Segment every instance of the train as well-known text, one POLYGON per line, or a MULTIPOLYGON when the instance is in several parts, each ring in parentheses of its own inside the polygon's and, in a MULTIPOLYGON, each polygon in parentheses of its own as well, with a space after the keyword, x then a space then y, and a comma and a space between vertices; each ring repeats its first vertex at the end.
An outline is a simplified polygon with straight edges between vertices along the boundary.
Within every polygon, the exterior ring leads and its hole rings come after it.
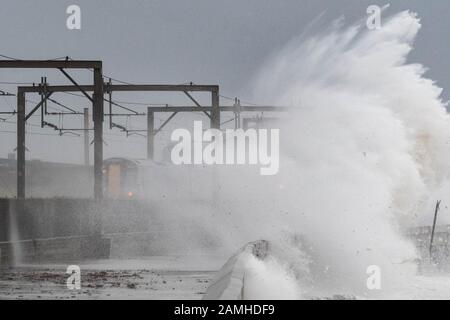
POLYGON ((211 167, 199 165, 177 165, 166 162, 158 162, 151 160, 144 160, 114 157, 114 158, 105 159, 103 163, 103 186, 104 196, 108 198, 123 199, 142 198, 154 200, 190 200, 201 199, 206 200, 211 199, 213 191, 214 175, 211 167))

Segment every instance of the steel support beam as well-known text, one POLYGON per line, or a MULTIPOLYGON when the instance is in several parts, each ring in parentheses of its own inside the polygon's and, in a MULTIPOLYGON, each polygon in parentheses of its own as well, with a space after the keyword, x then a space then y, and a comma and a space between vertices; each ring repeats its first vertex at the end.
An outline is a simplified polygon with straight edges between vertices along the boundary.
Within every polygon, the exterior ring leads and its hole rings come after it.
POLYGON ((147 110, 147 159, 154 159, 154 137, 155 139, 154 130, 154 112, 153 112, 151 107, 148 107, 147 110))
POLYGON ((177 113, 178 112, 173 112, 169 117, 169 118, 165 120, 161 126, 156 130, 154 132, 155 135, 161 131, 170 121, 177 113))
MULTIPOLYGON (((183 91, 192 92, 210 92, 215 91, 219 92, 219 86, 215 85, 172 85, 150 84, 141 84, 137 85, 105 85, 105 89, 107 89, 112 92, 114 91, 123 92, 121 91, 130 92, 147 92, 145 91, 152 92, 185 92, 183 91)), ((74 85, 61 85, 51 86, 51 85, 46 87, 46 92, 73 92, 83 90, 87 92, 95 90, 93 85, 79 85, 78 87, 74 85)), ((29 92, 39 92, 42 90, 37 86, 28 86, 26 87, 22 87, 24 91, 29 92)))
POLYGON ((43 105, 52 94, 50 91, 49 93, 47 93, 39 103, 32 109, 28 115, 26 115, 25 120, 26 122, 40 107, 44 106, 43 105))
POLYGON ((84 108, 84 113, 83 111, 84 117, 84 164, 85 166, 89 166, 89 158, 90 160, 89 151, 89 143, 90 145, 89 138, 89 110, 88 108, 84 108))
POLYGON ((153 91, 157 92, 172 91, 177 91, 181 92, 188 91, 186 92, 195 91, 211 92, 214 90, 218 90, 218 85, 176 85, 154 84, 140 84, 138 85, 110 85, 111 91, 153 91))
POLYGON ((211 114, 210 121, 210 126, 211 128, 220 129, 220 116, 219 95, 219 88, 217 85, 211 92, 211 104, 212 106, 210 116, 211 114))
MULTIPOLYGON (((210 106, 204 106, 200 107, 192 106, 158 106, 156 107, 150 107, 153 112, 210 112, 213 108, 210 106)), ((241 106, 240 112, 286 112, 293 108, 288 107, 278 106, 241 106)), ((219 106, 221 112, 235 112, 235 106, 219 106)))
MULTIPOLYGON (((201 108, 202 107, 192 96, 189 92, 185 91, 184 90, 185 95, 192 101, 193 101, 196 106, 201 108)), ((203 112, 207 117, 211 119, 211 116, 208 112, 204 111, 203 112)))
MULTIPOLYGON (((59 68, 59 69, 69 80, 81 93, 89 100, 93 103, 94 103, 94 101, 92 97, 84 90, 83 90, 77 82, 62 68, 59 68)), ((95 85, 94 86, 95 88, 95 85)))
POLYGON ((17 175, 17 198, 25 198, 25 151, 26 153, 25 144, 25 138, 26 134, 25 129, 25 94, 22 92, 18 92, 17 97, 17 169, 16 167, 17 175))
POLYGON ((103 86, 103 82, 102 71, 101 67, 94 69, 94 83, 93 106, 94 135, 94 178, 95 176, 94 185, 94 195, 97 200, 103 198, 103 129, 103 112, 104 114, 103 105, 103 93, 104 95, 103 86))

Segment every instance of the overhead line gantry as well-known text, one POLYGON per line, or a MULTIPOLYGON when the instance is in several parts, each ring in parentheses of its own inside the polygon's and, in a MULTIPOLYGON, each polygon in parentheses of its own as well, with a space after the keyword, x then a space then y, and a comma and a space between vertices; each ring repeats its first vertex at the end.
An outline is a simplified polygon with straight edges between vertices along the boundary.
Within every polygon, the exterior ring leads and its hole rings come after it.
MULTIPOLYGON (((287 107, 261 106, 241 106, 237 99, 233 106, 219 106, 219 85, 180 84, 176 85, 158 84, 115 84, 103 82, 102 61, 66 60, 61 61, 47 60, 0 60, 0 68, 51 68, 60 70, 73 85, 47 85, 19 86, 17 92, 17 119, 17 198, 25 198, 25 129, 26 121, 38 110, 47 102, 54 93, 61 92, 80 92, 92 103, 93 109, 94 133, 94 197, 100 200, 103 196, 102 168, 103 164, 103 133, 104 101, 109 102, 110 127, 117 126, 112 121, 112 106, 117 104, 112 101, 112 92, 182 92, 196 105, 192 106, 147 106, 147 158, 153 158, 154 137, 178 112, 202 112, 208 116, 211 128, 220 129, 221 112, 233 112, 237 115, 235 119, 235 126, 240 113, 248 111, 269 112, 287 111, 287 107), (90 69, 94 70, 93 85, 79 85, 65 69, 90 69), (41 93, 41 100, 27 115, 25 107, 27 93, 41 93), (209 92, 211 96, 211 105, 203 106, 192 96, 191 92, 209 92), (154 125, 154 112, 170 112, 171 114, 161 126, 155 130, 154 125), (108 94, 110 99, 105 99, 104 94, 108 94), (88 93, 93 92, 93 97, 88 93)), ((144 115, 130 109, 135 115, 144 115)), ((73 109, 69 114, 77 114, 73 109)), ((84 130, 87 130, 86 121, 84 130)))

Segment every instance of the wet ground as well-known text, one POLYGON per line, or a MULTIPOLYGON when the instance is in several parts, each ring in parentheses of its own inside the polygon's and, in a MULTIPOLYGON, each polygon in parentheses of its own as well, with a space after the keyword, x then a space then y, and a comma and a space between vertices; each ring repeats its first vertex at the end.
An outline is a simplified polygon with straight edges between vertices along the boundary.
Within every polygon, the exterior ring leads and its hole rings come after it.
MULTIPOLYGON (((191 257, 171 256, 121 260, 102 260, 83 262, 78 264, 81 271, 81 290, 69 290, 66 283, 69 275, 65 273, 68 266, 77 263, 73 262, 46 264, 24 265, 13 268, 0 268, 0 300, 9 299, 19 300, 76 299, 150 299, 154 300, 169 299, 201 299, 211 281, 227 259, 222 257, 191 257)), ((373 296, 361 296, 317 290, 313 290, 302 298, 311 299, 365 299, 369 298, 394 299, 450 299, 450 275, 439 273, 420 276, 414 276, 392 287, 389 283, 383 282, 383 290, 373 296)))
POLYGON ((27 265, 11 268, 4 268, 0 270, 0 299, 201 299, 220 264, 207 259, 196 260, 192 258, 174 257, 156 257, 144 259, 116 261, 112 260, 98 261, 80 264, 81 276, 81 289, 69 290, 66 281, 70 275, 66 274, 67 264, 27 265))

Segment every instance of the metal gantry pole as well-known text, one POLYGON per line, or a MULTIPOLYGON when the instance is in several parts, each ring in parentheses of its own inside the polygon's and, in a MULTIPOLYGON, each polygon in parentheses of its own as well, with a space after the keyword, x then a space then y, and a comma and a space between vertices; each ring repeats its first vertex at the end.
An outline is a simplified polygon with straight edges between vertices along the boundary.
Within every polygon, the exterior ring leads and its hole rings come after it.
POLYGON ((89 108, 84 108, 84 155, 84 164, 85 166, 89 166, 89 161, 90 157, 89 152, 89 143, 90 145, 89 138, 89 108))
POLYGON ((103 162, 103 97, 103 82, 102 71, 101 67, 94 69, 94 85, 93 110, 94 132, 94 191, 94 195, 95 199, 103 199, 103 174, 102 170, 103 162))
POLYGON ((154 137, 155 139, 154 132, 154 113, 151 109, 153 108, 149 107, 147 109, 147 159, 154 159, 154 137))
POLYGON ((25 127, 25 93, 18 90, 17 99, 17 161, 17 198, 25 198, 25 142, 25 134, 26 136, 25 127))
POLYGON ((219 87, 215 85, 211 91, 211 101, 212 103, 210 124, 211 128, 220 129, 220 116, 219 95, 219 87))

